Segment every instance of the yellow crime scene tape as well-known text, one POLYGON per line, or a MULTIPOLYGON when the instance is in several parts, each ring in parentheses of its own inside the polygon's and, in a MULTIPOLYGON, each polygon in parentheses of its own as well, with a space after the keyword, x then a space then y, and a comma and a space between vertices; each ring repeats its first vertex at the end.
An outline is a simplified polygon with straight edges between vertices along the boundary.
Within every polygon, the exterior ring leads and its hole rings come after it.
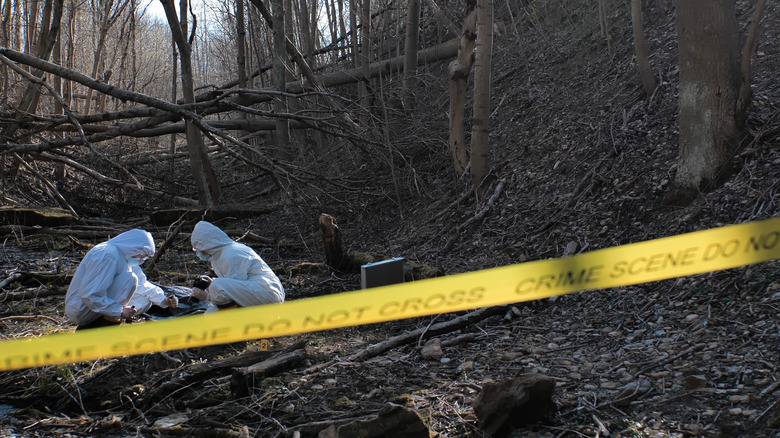
POLYGON ((10 370, 220 344, 318 331, 534 300, 586 290, 604 289, 702 273, 780 259, 780 217, 760 221, 723 227, 603 249, 564 258, 536 261, 485 270, 288 302, 137 324, 12 340, 0 342, 0 370, 10 370))

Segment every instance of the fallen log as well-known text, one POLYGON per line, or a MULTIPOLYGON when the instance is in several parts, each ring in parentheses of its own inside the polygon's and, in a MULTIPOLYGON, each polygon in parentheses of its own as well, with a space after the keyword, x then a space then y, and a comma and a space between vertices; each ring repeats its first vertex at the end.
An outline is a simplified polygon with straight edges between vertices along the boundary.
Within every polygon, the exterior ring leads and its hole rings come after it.
POLYGON ((506 311, 505 307, 498 306, 479 309, 451 320, 395 336, 384 341, 370 346, 363 350, 348 357, 347 361, 363 361, 376 356, 399 346, 413 343, 421 339, 427 338, 451 332, 465 327, 495 315, 504 314, 506 311))
POLYGON ((257 351, 251 351, 238 355, 222 359, 199 363, 193 363, 182 368, 178 378, 171 379, 169 373, 165 373, 161 376, 154 379, 158 382, 164 382, 146 394, 141 401, 141 406, 149 406, 177 390, 197 382, 221 376, 226 375, 234 368, 251 366, 279 355, 283 355, 291 351, 302 350, 308 341, 301 340, 281 350, 257 351))
POLYGON ((294 369, 302 365, 305 361, 307 357, 304 349, 297 350, 280 354, 262 362, 247 367, 234 369, 231 379, 230 384, 231 393, 234 398, 241 398, 249 395, 251 389, 258 385, 265 378, 285 371, 294 369))

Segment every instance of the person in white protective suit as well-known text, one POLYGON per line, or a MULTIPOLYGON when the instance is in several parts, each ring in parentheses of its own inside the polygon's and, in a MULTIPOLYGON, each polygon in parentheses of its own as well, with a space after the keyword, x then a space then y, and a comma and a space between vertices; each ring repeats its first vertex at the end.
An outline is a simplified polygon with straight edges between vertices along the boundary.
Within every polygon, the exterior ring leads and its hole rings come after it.
MULTIPOLYGON (((131 229, 93 247, 85 256, 77 268, 65 297, 65 311, 70 320, 78 325, 77 330, 101 327, 119 324, 123 320, 134 316, 137 312, 129 303, 139 283, 139 277, 132 271, 132 266, 138 266, 156 252, 153 237, 149 232, 139 229, 131 229)), ((165 305, 174 305, 170 301, 165 305)))
POLYGON ((285 291, 279 278, 259 255, 250 247, 235 241, 215 225, 205 221, 200 221, 195 225, 191 237, 193 251, 202 260, 210 262, 216 278, 211 279, 208 286, 192 288, 192 295, 201 300, 211 301, 219 309, 251 306, 284 302, 285 291))

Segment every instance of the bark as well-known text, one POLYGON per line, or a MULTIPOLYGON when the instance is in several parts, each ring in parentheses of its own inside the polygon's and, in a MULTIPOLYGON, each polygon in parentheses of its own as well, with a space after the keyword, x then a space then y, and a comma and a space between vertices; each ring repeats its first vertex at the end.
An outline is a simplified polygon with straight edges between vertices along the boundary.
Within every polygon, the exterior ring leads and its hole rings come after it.
POLYGON ((493 27, 493 0, 477 0, 477 32, 475 66, 474 101, 474 111, 471 146, 471 162, 472 184, 478 199, 482 198, 486 189, 485 180, 489 172, 490 92, 493 27))
POLYGON ((458 56, 449 66, 450 82, 450 147, 455 171, 459 174, 464 172, 468 163, 468 157, 465 140, 465 111, 467 86, 474 59, 474 49, 476 37, 476 1, 470 1, 466 5, 467 9, 462 28, 462 34, 458 56))
POLYGON ((646 96, 649 99, 653 94, 657 85, 649 66, 649 62, 646 47, 642 21, 641 0, 631 0, 631 13, 635 46, 635 51, 640 74, 646 96))
POLYGON ((721 184, 732 170, 730 164, 743 128, 737 108, 739 92, 742 81, 739 66, 739 38, 734 3, 730 0, 690 0, 678 3, 678 34, 680 67, 679 112, 680 147, 675 187, 687 194, 679 199, 666 199, 676 204, 689 202, 699 191, 711 190, 721 184))

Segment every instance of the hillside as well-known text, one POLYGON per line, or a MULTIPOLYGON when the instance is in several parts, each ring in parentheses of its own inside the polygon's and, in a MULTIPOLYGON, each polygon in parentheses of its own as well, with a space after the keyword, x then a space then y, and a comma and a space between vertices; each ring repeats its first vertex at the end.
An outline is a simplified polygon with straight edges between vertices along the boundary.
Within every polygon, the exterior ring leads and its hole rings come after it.
MULTIPOLYGON (((429 335, 361 361, 350 358, 385 339, 458 317, 448 314, 271 339, 274 350, 306 341, 307 363, 267 378, 247 397, 232 394, 229 366, 196 378, 198 366, 259 349, 257 341, 0 373, 0 404, 26 409, 0 417, 0 435, 20 437, 83 436, 105 437, 168 436, 314 437, 329 425, 374 416, 389 401, 420 411, 432 431, 443 437, 482 437, 471 405, 486 380, 504 380, 526 372, 553 377, 558 412, 550 421, 513 432, 517 437, 653 437, 714 436, 777 437, 780 429, 768 427, 780 400, 780 262, 775 262, 646 284, 580 293, 507 307, 495 315, 440 336, 445 360, 424 359, 419 352, 429 335), (180 422, 179 428, 160 429, 159 419, 180 422), (625 388, 640 388, 626 404, 625 388)), ((647 4, 645 27, 650 63, 661 85, 653 96, 644 97, 633 54, 631 23, 624 2, 608 2, 609 43, 600 33, 595 2, 521 2, 527 7, 496 5, 491 132, 493 182, 484 201, 467 195, 470 181, 452 173, 447 145, 447 65, 428 66, 421 75, 416 107, 407 114, 390 106, 388 118, 395 159, 390 167, 385 151, 342 150, 304 157, 304 163, 340 180, 343 191, 302 189, 280 203, 278 193, 255 198, 255 184, 231 191, 231 201, 273 206, 276 211, 258 218, 221 221, 220 225, 273 238, 276 243, 255 245, 266 261, 283 276, 288 301, 359 289, 360 275, 293 271, 286 269, 302 262, 324 262, 317 218, 325 212, 338 219, 346 250, 401 256, 453 274, 572 254, 780 215, 780 5, 768 2, 753 62, 754 100, 738 160, 740 170, 721 188, 701 195, 687 208, 664 207, 660 201, 673 178, 677 151, 677 62, 674 12, 663 15, 647 4)), ((63 235, 6 235, 2 260, 3 279, 15 271, 72 272, 85 250, 63 235)), ((11 283, 6 292, 59 290, 61 294, 6 302, 0 316, 0 334, 6 339, 71 330, 62 307, 62 286, 11 283)), ((107 224, 146 227, 161 241, 170 229, 151 226, 141 200, 111 203, 79 198, 79 205, 107 224)), ((166 284, 188 284, 204 267, 193 258, 187 238, 176 238, 150 278, 166 284)), ((739 1, 742 32, 749 24, 752 3, 739 1)))

